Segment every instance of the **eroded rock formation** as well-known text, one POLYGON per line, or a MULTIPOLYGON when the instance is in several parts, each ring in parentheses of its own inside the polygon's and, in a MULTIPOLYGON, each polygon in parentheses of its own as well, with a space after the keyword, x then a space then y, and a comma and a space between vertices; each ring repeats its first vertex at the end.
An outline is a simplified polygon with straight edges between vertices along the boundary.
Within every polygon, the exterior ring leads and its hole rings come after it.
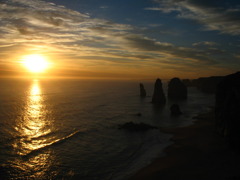
POLYGON ((175 78, 171 79, 171 80, 168 85, 168 98, 172 99, 177 100, 187 99, 187 88, 185 84, 178 78, 175 78))
POLYGON ((146 91, 143 84, 141 82, 140 84, 140 97, 146 97, 146 91))
POLYGON ((162 87, 162 83, 160 79, 157 79, 155 83, 153 96, 152 97, 152 103, 158 105, 165 105, 166 103, 166 98, 162 87))

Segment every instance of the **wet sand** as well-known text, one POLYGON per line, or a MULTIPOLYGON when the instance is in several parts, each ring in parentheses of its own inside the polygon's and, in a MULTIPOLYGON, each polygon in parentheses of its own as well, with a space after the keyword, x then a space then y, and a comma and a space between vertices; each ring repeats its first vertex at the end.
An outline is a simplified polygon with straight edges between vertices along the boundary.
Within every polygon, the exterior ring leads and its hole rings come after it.
POLYGON ((196 117, 196 122, 192 125, 187 127, 172 129, 163 129, 164 132, 174 134, 172 140, 174 144, 165 149, 166 156, 158 158, 148 166, 142 169, 129 179, 132 180, 211 180, 240 180, 240 153, 237 153, 230 149, 225 142, 223 137, 221 137, 215 132, 214 123, 214 115, 213 111, 208 113, 202 114, 196 117))

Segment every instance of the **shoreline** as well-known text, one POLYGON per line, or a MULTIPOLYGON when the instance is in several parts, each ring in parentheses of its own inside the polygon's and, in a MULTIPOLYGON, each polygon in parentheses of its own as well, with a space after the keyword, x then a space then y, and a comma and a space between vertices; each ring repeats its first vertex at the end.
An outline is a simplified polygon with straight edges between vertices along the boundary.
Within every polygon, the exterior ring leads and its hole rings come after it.
POLYGON ((212 111, 207 113, 201 114, 194 118, 196 120, 193 125, 177 128, 162 128, 161 131, 167 133, 174 134, 171 139, 174 143, 164 150, 165 156, 157 158, 149 165, 141 169, 131 177, 128 179, 131 180, 182 180, 180 179, 189 180, 223 179, 222 180, 240 179, 240 153, 237 154, 227 147, 224 138, 215 133, 214 111, 212 111))

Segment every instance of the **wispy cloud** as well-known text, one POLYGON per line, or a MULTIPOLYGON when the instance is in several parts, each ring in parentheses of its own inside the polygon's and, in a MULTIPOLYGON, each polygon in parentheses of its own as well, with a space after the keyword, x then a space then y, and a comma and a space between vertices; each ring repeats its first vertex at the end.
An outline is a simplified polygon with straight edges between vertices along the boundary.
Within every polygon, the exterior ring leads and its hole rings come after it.
POLYGON ((1 36, 0 43, 12 43, 21 45, 25 43, 30 45, 32 43, 50 44, 53 46, 69 49, 68 45, 73 47, 71 49, 80 47, 86 46, 93 47, 97 45, 102 46, 106 45, 111 46, 112 40, 108 37, 115 34, 121 34, 130 29, 130 25, 119 24, 104 20, 91 18, 87 15, 79 12, 68 9, 64 7, 42 1, 37 1, 31 0, 27 1, 21 0, 11 0, 0 4, 0 18, 1 20, 0 25, 1 36))
POLYGON ((195 0, 155 0, 155 2, 159 3, 159 7, 147 8, 145 10, 156 10, 161 11, 165 13, 177 12, 177 17, 182 18, 194 20, 198 22, 204 26, 205 30, 215 30, 219 31, 223 33, 234 35, 240 35, 240 18, 239 20, 240 12, 240 6, 228 6, 225 2, 224 6, 218 5, 223 1, 213 0, 209 1, 195 0))
MULTIPOLYGON (((9 0, 0 3, 0 37, 1 59, 11 55, 12 53, 26 51, 37 52, 39 51, 60 56, 63 60, 64 57, 76 66, 79 62, 79 64, 88 66, 113 65, 124 68, 136 67, 140 68, 147 67, 148 69, 155 68, 160 64, 162 68, 170 69, 174 69, 178 68, 183 70, 188 68, 197 69, 202 66, 208 66, 213 64, 221 66, 224 61, 219 60, 217 52, 221 52, 221 57, 229 57, 235 59, 239 59, 239 57, 219 49, 197 48, 201 44, 211 46, 216 45, 212 42, 204 42, 196 43, 191 47, 185 47, 177 46, 171 43, 161 41, 144 36, 138 28, 127 24, 121 24, 107 20, 94 18, 86 14, 66 8, 66 7, 39 0, 9 0)), ((190 8, 188 1, 163 1, 157 0, 162 4, 162 8, 166 8, 164 12, 178 11, 181 17, 197 19, 203 23, 200 13, 196 13, 203 9, 198 5, 194 12, 193 4, 190 8)), ((154 24, 153 27, 161 28, 161 25, 154 24)), ((205 10, 208 12, 218 10, 205 10)), ((207 26, 208 17, 205 23, 207 26)), ((164 33, 167 30, 163 29, 164 33)), ((233 31, 237 34, 236 30, 233 31)))
POLYGON ((108 9, 110 7, 106 6, 100 6, 101 9, 108 9))
POLYGON ((200 41, 202 42, 198 42, 191 44, 194 46, 215 46, 220 45, 218 43, 209 41, 200 41))

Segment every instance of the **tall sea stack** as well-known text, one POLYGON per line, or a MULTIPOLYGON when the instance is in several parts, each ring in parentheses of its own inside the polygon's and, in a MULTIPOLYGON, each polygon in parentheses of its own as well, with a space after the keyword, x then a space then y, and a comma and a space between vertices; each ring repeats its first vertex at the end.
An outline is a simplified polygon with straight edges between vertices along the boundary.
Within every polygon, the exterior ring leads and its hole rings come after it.
POLYGON ((175 78, 171 79, 171 80, 168 85, 168 98, 176 100, 182 100, 187 99, 187 88, 185 84, 178 78, 175 78))
POLYGON ((162 105, 166 104, 166 98, 164 92, 163 93, 162 83, 160 79, 157 79, 155 83, 153 96, 152 99, 152 103, 156 104, 157 105, 162 105))
POLYGON ((237 73, 226 76, 225 77, 222 81, 218 84, 216 94, 215 114, 216 120, 216 127, 218 131, 221 134, 225 137, 230 146, 239 150, 240 150, 240 72, 237 72, 237 73))
POLYGON ((141 82, 140 84, 140 97, 146 97, 146 91, 143 84, 141 82))

